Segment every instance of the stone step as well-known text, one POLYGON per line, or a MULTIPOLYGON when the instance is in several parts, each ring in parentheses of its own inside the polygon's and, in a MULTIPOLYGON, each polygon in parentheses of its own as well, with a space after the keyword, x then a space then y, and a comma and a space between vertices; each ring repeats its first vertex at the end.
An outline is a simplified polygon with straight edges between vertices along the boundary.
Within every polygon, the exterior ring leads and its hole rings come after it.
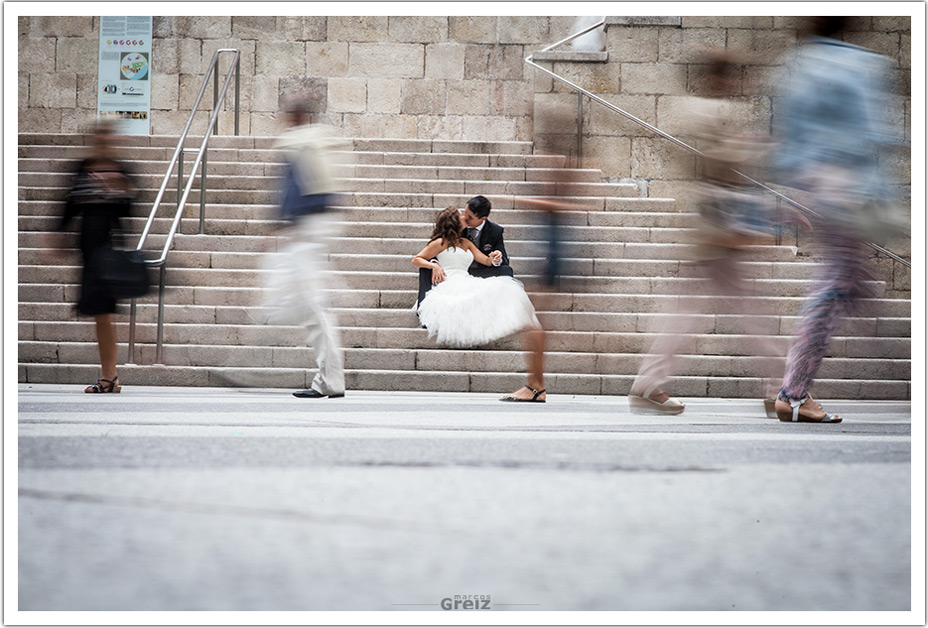
MULTIPOLYGON (((277 150, 246 148, 219 148, 211 145, 207 154, 207 161, 250 163, 281 163, 281 153, 277 150)), ((88 154, 88 149, 82 146, 21 145, 19 145, 18 156, 22 159, 34 159, 59 160, 71 163, 73 167, 88 154)), ((120 159, 132 165, 138 162, 157 162, 162 164, 162 175, 176 150, 176 138, 174 145, 154 147, 142 146, 124 146, 118 150, 120 159)), ((185 152, 184 159, 186 164, 192 164, 196 153, 185 152)), ((199 149, 199 142, 193 148, 199 149)), ((185 166, 185 171, 189 171, 189 166, 185 166)))
MULTIPOLYGON (((249 171, 248 175, 241 172, 246 169, 240 163, 237 173, 222 175, 215 173, 215 177, 208 177, 207 191, 238 190, 263 190, 276 187, 280 177, 269 175, 265 176, 249 171)), ((67 172, 21 172, 18 176, 18 185, 22 188, 50 188, 67 193, 72 181, 72 175, 67 172)), ((156 192, 162 183, 165 173, 142 173, 134 171, 132 175, 132 184, 141 196, 146 198, 156 192)), ((169 187, 176 189, 176 174, 170 178, 169 187)), ((188 181, 189 170, 185 170, 185 182, 188 181)), ((195 188, 199 190, 199 178, 196 179, 195 188)))
MULTIPOLYGON (((392 165, 358 164, 353 168, 354 178, 382 180, 416 180, 492 182, 496 181, 515 182, 553 182, 559 176, 563 176, 564 170, 553 168, 483 166, 479 167, 454 164, 446 166, 440 165, 392 165)), ((602 171, 590 169, 573 169, 569 172, 573 178, 571 183, 558 183, 555 191, 543 193, 574 194, 573 189, 589 187, 589 195, 609 195, 614 186, 627 187, 638 187, 631 184, 601 183, 602 171)))
MULTIPOLYGON (((559 224, 567 226, 596 226, 674 228, 697 228, 700 220, 698 214, 690 212, 630 211, 599 211, 595 212, 565 211, 558 214, 559 224)), ((333 206, 339 213, 339 219, 352 222, 417 223, 431 224, 440 210, 430 208, 359 207, 333 206)), ((249 205, 208 203, 206 207, 207 221, 218 220, 273 220, 278 218, 279 207, 275 204, 261 204, 249 205)), ((504 209, 493 209, 492 216, 494 221, 505 226, 517 224, 539 224, 545 217, 532 209, 504 209)), ((22 217, 57 217, 63 211, 60 201, 19 201, 17 214, 22 217)), ((184 216, 199 218, 199 203, 188 202, 184 216)), ((136 208, 135 215, 148 217, 145 208, 136 208)), ((647 202, 656 199, 639 199, 645 202, 638 208, 646 211, 647 202)), ((162 210, 165 215, 175 208, 165 205, 162 210)))
MULTIPOLYGON (((391 179, 359 178, 342 179, 343 189, 364 193, 379 193, 460 195, 471 197, 480 194, 489 197, 500 195, 535 196, 604 197, 610 196, 625 197, 636 196, 639 192, 637 186, 614 183, 582 183, 560 184, 541 182, 505 180, 485 180, 472 178, 462 179, 391 179)), ((276 188, 277 180, 270 184, 276 188)), ((601 208, 601 204, 597 203, 596 208, 601 208)))
MULTIPOLYGON (((636 259, 678 261, 692 257, 692 246, 688 244, 675 244, 640 242, 577 242, 568 240, 561 243, 564 257, 571 258, 618 259, 636 259)), ((332 252, 348 252, 358 255, 382 254, 415 255, 426 243, 421 239, 410 240, 392 237, 341 237, 332 239, 332 252)), ((797 248, 789 246, 755 246, 744 249, 747 257, 759 256, 771 262, 794 262, 803 258, 797 258, 797 248)), ((510 257, 528 257, 537 254, 538 242, 511 237, 507 229, 506 248, 510 257)), ((185 236, 185 240, 178 243, 177 250, 191 250, 206 243, 194 242, 190 238, 203 236, 185 236)), ((20 234, 21 246, 35 240, 24 241, 20 234)), ((393 234, 392 229, 384 234, 393 234)))
MULTIPOLYGON (((442 153, 350 152, 335 151, 349 157, 357 165, 387 167, 396 166, 488 168, 518 168, 555 169, 562 172, 566 158, 552 155, 495 155, 460 153, 442 153)), ((252 149, 219 149, 212 146, 207 154, 208 172, 213 173, 259 170, 255 174, 279 172, 283 163, 283 153, 275 150, 264 151, 261 159, 242 159, 242 157, 254 157, 256 151, 252 149)), ((20 147, 20 157, 17 168, 20 173, 63 172, 71 173, 86 150, 52 146, 20 147)), ((174 153, 174 147, 128 148, 120 154, 133 173, 160 173, 162 177, 174 153)), ((185 172, 189 172, 189 168, 195 157, 190 153, 184 153, 185 172)), ((588 169, 570 169, 587 177, 599 171, 588 169)), ((599 180, 601 174, 596 174, 594 180, 599 180)))
MULTIPOLYGON (((31 157, 18 159, 19 185, 43 185, 55 187, 69 187, 77 165, 77 160, 31 157)), ((245 163, 237 159, 226 161, 221 161, 209 155, 207 167, 208 180, 214 176, 238 176, 243 175, 266 178, 270 182, 277 182, 283 173, 283 164, 279 162, 253 162, 245 163)), ((164 177, 172 154, 167 154, 164 159, 123 159, 134 185, 145 187, 159 187, 164 177)), ((184 176, 188 178, 193 162, 193 155, 184 155, 184 176)), ((171 172, 170 182, 176 187, 177 168, 171 172)))
MULTIPOLYGON (((637 226, 679 226, 675 223, 663 225, 657 223, 670 217, 678 217, 695 221, 700 217, 694 212, 674 211, 667 199, 645 198, 612 199, 628 201, 613 209, 598 209, 591 211, 560 211, 557 218, 561 224, 603 224, 611 221, 635 219, 643 223, 637 226)), ((407 221, 432 223, 440 210, 445 208, 421 207, 360 206, 334 204, 332 209, 341 211, 349 220, 378 220, 386 222, 400 222, 407 221)), ((207 215, 220 219, 251 217, 267 212, 269 217, 275 216, 279 209, 278 203, 257 203, 246 206, 238 204, 207 202, 207 215)), ((522 197, 511 199, 506 196, 505 200, 513 200, 508 206, 494 207, 491 215, 494 221, 505 225, 514 222, 539 222, 544 214, 525 206, 522 197)), ((67 195, 64 189, 61 198, 53 200, 19 200, 18 205, 18 216, 58 215, 61 209, 58 203, 67 195)), ((138 210, 138 213, 147 215, 149 210, 138 210)), ((193 205, 188 201, 188 212, 193 205)), ((176 186, 174 199, 176 202, 176 186)))
MULTIPOLYGON (((372 347, 354 348, 345 344, 345 368, 354 370, 383 369, 414 371, 518 372, 525 370, 525 354, 518 346, 509 343, 498 350, 479 350, 453 351, 432 347, 372 347)), ((163 364, 175 366, 264 366, 270 368, 312 368, 315 364, 313 350, 298 344, 287 346, 260 344, 211 343, 209 338, 198 344, 166 342, 162 352, 163 364)), ((574 351, 546 350, 545 367, 548 373, 607 374, 635 375, 648 351, 588 352, 581 348, 574 351)), ((765 377, 769 372, 770 358, 762 356, 691 353, 681 353, 675 363, 675 373, 682 376, 697 375, 724 377, 765 377)), ((875 380, 908 380, 912 377, 909 359, 864 356, 853 358, 830 354, 824 360, 818 374, 827 380, 853 376, 875 380)), ((19 361, 27 363, 93 363, 98 357, 96 343, 87 341, 39 341, 19 342, 19 361)), ((136 340, 136 360, 142 364, 154 363, 155 344, 136 340)), ((120 362, 128 356, 128 345, 122 342, 117 349, 120 362)), ((302 337, 298 329, 282 329, 280 333, 302 337)), ((642 342, 651 342, 652 337, 638 339, 642 342)), ((346 329, 343 334, 350 336, 354 330, 346 329)))
MULTIPOLYGON (((559 224, 566 226, 644 227, 694 229, 699 226, 699 215, 690 213, 674 212, 562 212, 558 217, 559 224)), ((434 220, 439 211, 431 208, 371 207, 342 207, 339 218, 346 221, 355 222, 426 223, 434 220)), ((222 205, 211 203, 206 206, 206 220, 276 220, 279 212, 277 205, 222 205)), ((493 209, 493 221, 502 225, 523 224, 538 224, 544 217, 529 209, 493 209)), ((62 210, 60 203, 44 201, 19 201, 19 216, 58 216, 62 210)), ((184 216, 199 219, 199 203, 188 203, 184 216)), ((143 212, 136 211, 137 216, 143 212)))
MULTIPOLYGON (((642 242, 576 242, 566 241, 562 243, 564 256, 569 258, 636 259, 678 261, 692 258, 693 248, 690 244, 673 244, 642 242)), ((185 219, 173 245, 172 254, 193 251, 254 253, 277 249, 278 239, 273 236, 259 235, 196 235, 197 225, 196 219, 185 219)), ((349 253, 357 255, 382 254, 406 255, 410 257, 418 252, 426 243, 424 238, 392 237, 398 230, 391 227, 378 237, 336 237, 331 240, 331 252, 336 253, 349 253)), ((797 257, 797 247, 765 245, 745 248, 745 256, 775 262, 802 262, 810 258, 797 257)), ((506 235, 506 252, 512 257, 530 257, 538 254, 538 242, 533 240, 520 240, 506 235)), ((49 231, 19 231, 18 244, 20 248, 43 248, 49 231)), ((161 251, 165 236, 155 234, 148 237, 146 249, 161 251)), ((71 247, 77 247, 76 235, 71 234, 71 247)), ((137 242, 138 232, 128 238, 127 242, 137 242)))
MULTIPOLYGON (((684 243, 695 238, 696 230, 691 228, 640 227, 601 225, 566 225, 559 231, 563 242, 611 243, 615 242, 665 244, 673 245, 684 243)), ((355 238, 391 236, 410 241, 408 249, 413 255, 426 245, 433 230, 432 223, 353 221, 342 220, 338 213, 335 217, 341 237, 355 238)), ((229 220, 207 217, 205 224, 206 235, 253 235, 272 234, 285 223, 277 220, 229 220)), ((52 231, 56 229, 59 221, 58 216, 20 216, 18 220, 19 231, 52 231)), ((533 239, 540 240, 544 232, 544 226, 537 224, 510 224, 505 225, 507 240, 533 239)), ((165 207, 153 224, 152 233, 167 233, 173 218, 174 206, 165 207)), ((124 229, 130 233, 141 233, 148 217, 136 214, 121 220, 124 229)), ((198 226, 199 211, 197 207, 195 215, 185 219, 186 225, 198 226)), ((78 228, 75 222, 70 229, 75 232, 78 228)))
MULTIPOLYGON (((654 277, 700 277, 703 271, 700 266, 684 262, 629 259, 600 259, 564 257, 562 261, 566 275, 579 275, 591 278, 608 278, 627 277, 631 278, 654 277)), ((334 269, 348 271, 365 271, 374 268, 386 272, 407 273, 411 267, 411 255, 361 255, 338 253, 329 256, 334 269)), ((810 263, 791 262, 742 262, 741 267, 746 278, 808 280, 825 265, 810 263)), ((520 275, 529 274, 545 262, 544 258, 511 256, 511 264, 524 271, 520 275)), ((260 262, 260 256, 255 255, 253 260, 255 268, 260 262)), ((212 267, 221 267, 217 259, 212 267)), ((26 263, 21 256, 20 263, 26 263)))
MULTIPOLYGON (((351 174, 340 181, 346 190, 376 192, 461 194, 483 188, 485 195, 500 194, 579 196, 638 196, 638 187, 634 184, 601 182, 600 171, 575 171, 576 181, 555 183, 551 179, 561 171, 551 169, 529 168, 496 168, 356 165, 350 169, 351 174)), ((222 162, 215 164, 209 162, 207 169, 207 191, 249 189, 278 189, 283 167, 264 164, 254 167, 249 164, 222 162)), ((42 187, 68 189, 74 179, 71 169, 55 171, 43 170, 33 172, 20 170, 17 184, 22 187, 42 187)), ((163 182, 166 165, 158 170, 152 162, 144 163, 128 162, 134 187, 141 190, 158 189, 163 182)), ((190 165, 184 170, 185 182, 189 180, 190 165)), ((176 170, 169 180, 176 187, 176 170)))
MULTIPOLYGON (((275 325, 199 324, 166 323, 163 330, 165 343, 195 347, 215 345, 270 347, 299 347, 304 345, 305 334, 299 327, 275 325)), ((645 354, 662 334, 647 332, 585 332, 550 330, 546 334, 546 352, 572 352, 645 354)), ((710 356, 750 356, 764 350, 778 356, 785 356, 792 341, 789 335, 752 337, 741 334, 696 333, 681 339, 679 353, 710 356)), ((341 334, 344 347, 418 349, 437 348, 424 329, 416 327, 346 327, 342 321, 341 334)), ((829 345, 828 356, 879 359, 908 360, 911 356, 909 338, 865 338, 835 336, 829 345)), ((94 344, 95 328, 91 320, 76 321, 40 321, 20 323, 20 341, 72 342, 94 344)), ((149 321, 141 321, 136 324, 136 342, 153 344, 156 340, 156 325, 149 321)), ((518 336, 514 335, 473 350, 521 350, 518 336)), ((127 339, 129 334, 129 321, 119 320, 116 324, 118 338, 127 339)))
POLYGON ((552 155, 448 153, 404 152, 353 152, 356 162, 371 165, 396 166, 430 166, 447 167, 451 166, 503 168, 563 168, 566 161, 565 157, 552 155))
MULTIPOLYGON (((673 311, 680 298, 675 295, 581 293, 546 293, 546 310, 563 312, 621 312, 644 313, 673 311)), ((259 290, 253 288, 173 287, 168 290, 166 302, 178 304, 233 306, 257 306, 259 290)), ((418 291, 411 286, 408 290, 382 290, 349 289, 329 291, 333 307, 412 308, 418 291)), ((19 301, 76 303, 79 296, 79 286, 75 284, 22 284, 18 286, 19 301)), ((908 299, 871 299, 860 299, 857 305, 857 315, 865 317, 895 318, 910 317, 911 303, 908 299)), ((760 315, 795 315, 804 302, 804 297, 752 297, 749 310, 760 315)), ((741 308, 743 299, 726 300, 721 298, 697 296, 690 298, 702 312, 716 306, 721 311, 732 311, 736 307, 741 308)), ((156 297, 152 294, 139 301, 152 303, 156 297)))
POLYGON ((354 138, 353 143, 354 150, 384 152, 445 153, 504 154, 515 154, 530 155, 533 151, 533 142, 505 141, 432 140, 400 139, 366 139, 354 138))
MULTIPOLYGON (((430 193, 378 192, 351 192, 340 195, 336 204, 349 207, 412 207, 440 209, 450 206, 460 207, 464 200, 460 191, 430 193)), ((215 189, 208 187, 206 197, 208 204, 275 204, 279 198, 276 186, 266 186, 253 189, 215 189)), ((464 197, 482 193, 489 198, 494 208, 512 208, 516 198, 536 194, 533 184, 503 182, 505 190, 495 194, 486 190, 486 186, 480 184, 470 191, 464 191, 464 197)), ((30 187, 18 187, 18 201, 62 201, 67 193, 67 187, 30 187)), ((581 204, 590 211, 601 211, 607 208, 613 197, 564 197, 567 203, 581 204)), ((158 194, 158 186, 137 188, 136 204, 144 206, 153 203, 158 194)), ((162 203, 175 206, 178 198, 176 186, 169 185, 162 197, 162 203)), ((188 202, 199 202, 199 184, 195 183, 188 198, 188 202)), ((638 194, 638 190, 632 186, 625 186, 620 189, 629 197, 638 194)), ((231 184, 241 188, 251 185, 256 185, 254 181, 243 181, 231 184)))
MULTIPOLYGON (((488 141, 364 138, 346 138, 355 151, 387 152, 452 153, 531 155, 533 148, 532 142, 520 141, 488 141)), ((56 146, 61 147, 89 145, 90 136, 85 134, 52 134, 24 133, 18 135, 19 146, 56 146)), ((278 138, 271 136, 239 136, 215 135, 209 139, 210 147, 248 149, 272 149, 278 138)), ((120 136, 121 147, 176 147, 179 136, 170 135, 120 136)), ((199 147, 203 140, 202 136, 187 135, 186 145, 199 147)))
MULTIPOLYGON (((625 313, 551 312, 539 311, 538 317, 545 329, 565 331, 591 331, 619 333, 658 332, 675 319, 672 313, 625 313)), ((739 334, 749 327, 767 335, 791 335, 795 324, 799 320, 797 316, 702 314, 692 316, 693 333, 739 334)), ((228 306, 202 306, 165 304, 165 323, 252 325, 263 319, 260 307, 228 306)), ((414 327, 419 324, 412 309, 394 309, 336 308, 333 315, 344 327, 414 327)), ((907 318, 852 317, 843 320, 835 335, 865 338, 897 337, 909 339, 911 331, 911 321, 907 318)), ((18 306, 19 320, 23 322, 52 321, 69 321, 75 317, 73 303, 20 302, 18 306)), ((152 303, 139 303, 137 316, 140 323, 156 321, 156 305, 152 303)))
MULTIPOLYGON (((582 275, 563 275, 560 280, 575 293, 619 293, 629 295, 645 294, 656 295, 680 295, 685 293, 712 294, 713 285, 700 277, 624 276, 590 276, 589 272, 582 275)), ((264 285, 263 271, 252 269, 192 268, 172 267, 166 271, 166 285, 170 287, 180 286, 201 287, 257 288, 264 285)), ((368 290, 401 290, 418 285, 418 272, 409 264, 406 271, 335 270, 332 284, 344 283, 348 288, 368 290)), ((80 266, 26 266, 20 265, 18 277, 20 284, 77 284, 80 279, 80 266)), ((747 279, 743 284, 748 296, 775 296, 798 297, 808 293, 810 282, 806 279, 747 279)), ((864 282, 871 295, 879 297, 885 292, 885 282, 864 282)), ((520 273, 519 279, 529 285, 537 285, 541 278, 537 275, 520 273)), ((593 260, 585 262, 577 261, 571 265, 581 271, 592 271, 593 260)))
MULTIPOLYGON (((308 387, 314 374, 313 370, 248 367, 201 367, 120 365, 119 372, 124 394, 132 394, 132 386, 189 386, 193 387, 224 386, 301 389, 308 387)), ((479 392, 506 393, 524 385, 524 372, 448 373, 444 371, 348 370, 345 375, 348 394, 353 390, 389 390, 479 392)), ((910 399, 910 382, 860 379, 820 379, 816 380, 811 392, 817 399, 910 399)), ((616 403, 626 407, 622 396, 627 395, 634 377, 628 375, 550 374, 546 376, 546 388, 554 395, 600 395, 615 396, 616 403)), ((760 398, 762 382, 756 378, 680 376, 672 380, 671 394, 681 397, 703 397, 760 398)), ((18 364, 19 381, 25 383, 73 384, 77 392, 100 376, 99 366, 82 364, 18 364)))
MULTIPOLYGON (((699 264, 672 260, 606 259, 585 258, 562 256, 564 275, 581 275, 593 279, 597 277, 610 278, 622 277, 639 278, 664 277, 701 278, 704 271, 699 264)), ((260 269, 266 260, 265 252, 221 252, 176 250, 170 254, 169 269, 256 270, 260 269)), ((404 273, 414 272, 411 254, 364 254, 334 252, 328 256, 334 270, 359 272, 370 271, 404 273)), ((771 279, 810 280, 828 266, 811 262, 747 262, 740 263, 741 273, 748 279, 771 279)), ((20 275, 21 281, 44 283, 42 268, 75 267, 71 276, 78 277, 80 259, 76 250, 71 249, 69 254, 51 258, 47 249, 19 248, 18 259, 21 270, 28 269, 28 273, 20 275)), ((535 275, 545 262, 544 258, 511 255, 510 263, 520 270, 518 277, 535 275)), ((581 247, 573 247, 574 252, 582 252, 581 247)), ((134 238, 126 244, 133 244, 134 238)))
MULTIPOLYGON (((611 226, 634 227, 697 228, 699 217, 696 213, 645 211, 598 211, 594 212, 564 211, 558 214, 558 223, 567 226, 611 226)), ((349 221, 371 221, 395 223, 433 223, 438 211, 432 208, 353 207, 342 207, 342 219, 349 221)), ((538 224, 546 218, 538 212, 530 209, 518 209, 494 208, 491 215, 493 221, 506 227, 516 224, 538 224)), ((223 210, 210 206, 208 210, 210 214, 222 218, 233 217, 226 214, 223 210)), ((277 208, 268 206, 268 210, 276 214, 277 208)), ((646 209, 643 202, 641 209, 646 209)), ((646 201, 654 199, 640 199, 646 201)))
MULTIPOLYGON (((75 133, 32 133, 18 133, 18 141, 20 146, 76 146, 89 145, 93 142, 91 134, 75 133)), ((266 136, 251 136, 213 135, 210 140, 211 145, 219 147, 260 148, 271 148, 276 138, 266 136)), ((175 147, 179 139, 179 135, 120 135, 118 139, 120 148, 136 147, 175 147)), ((188 133, 186 144, 199 146, 204 137, 188 133)))
MULTIPOLYGON (((523 168, 554 170, 563 174, 564 157, 547 155, 513 154, 488 155, 461 153, 415 153, 335 151, 345 156, 345 160, 358 165, 493 168, 523 168)), ((229 172, 237 173, 245 169, 251 174, 278 175, 283 164, 283 154, 280 150, 221 148, 211 146, 207 154, 208 172, 217 174, 229 172)), ((20 146, 18 168, 20 173, 41 172, 61 172, 72 173, 87 151, 84 147, 52 146, 20 146)), ((120 151, 120 156, 133 173, 154 173, 163 177, 176 147, 129 147, 120 151)), ((601 172, 588 169, 571 169, 578 177, 595 181, 600 180, 601 172)), ((185 173, 189 172, 195 158, 194 154, 184 152, 185 173)))
MULTIPOLYGON (((213 190, 207 189, 207 202, 214 203, 269 204, 276 202, 277 196, 277 191, 268 189, 248 190, 213 190)), ((18 200, 62 201, 65 197, 68 190, 63 187, 19 187, 18 200)), ((135 204, 143 206, 152 204, 157 196, 158 188, 154 187, 136 189, 135 204)), ((162 205, 175 206, 178 198, 176 186, 169 186, 162 198, 162 205)), ((188 198, 188 202, 199 202, 199 187, 196 183, 188 198)))

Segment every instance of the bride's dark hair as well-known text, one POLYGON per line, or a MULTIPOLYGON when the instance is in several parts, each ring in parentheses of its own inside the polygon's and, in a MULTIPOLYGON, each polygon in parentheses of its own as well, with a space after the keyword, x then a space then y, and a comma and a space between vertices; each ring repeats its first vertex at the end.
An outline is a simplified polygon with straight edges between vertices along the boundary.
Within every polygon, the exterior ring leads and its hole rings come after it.
POLYGON ((440 238, 445 240, 450 246, 456 246, 462 239, 463 225, 459 211, 456 207, 450 206, 443 210, 438 214, 433 232, 430 238, 430 242, 440 238))

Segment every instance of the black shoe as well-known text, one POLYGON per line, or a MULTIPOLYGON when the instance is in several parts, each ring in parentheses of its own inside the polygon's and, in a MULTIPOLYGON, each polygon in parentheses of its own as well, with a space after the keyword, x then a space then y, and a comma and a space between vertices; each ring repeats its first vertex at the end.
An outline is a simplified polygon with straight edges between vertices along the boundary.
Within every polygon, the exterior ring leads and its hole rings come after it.
POLYGON ((318 399, 327 397, 330 398, 340 398, 344 397, 344 393, 327 395, 326 395, 314 389, 310 388, 305 390, 293 392, 293 396, 300 398, 318 399))

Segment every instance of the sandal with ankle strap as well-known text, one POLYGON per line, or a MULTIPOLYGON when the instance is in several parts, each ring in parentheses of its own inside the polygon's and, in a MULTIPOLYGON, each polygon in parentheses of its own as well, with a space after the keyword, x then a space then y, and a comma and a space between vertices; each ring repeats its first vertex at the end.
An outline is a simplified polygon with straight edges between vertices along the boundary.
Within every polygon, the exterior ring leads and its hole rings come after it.
POLYGON ((545 403, 547 399, 537 399, 541 394, 545 393, 545 389, 537 390, 527 385, 525 387, 533 393, 532 399, 517 398, 511 394, 498 399, 501 401, 510 402, 528 402, 545 403))
POLYGON ((84 390, 85 393, 93 393, 97 394, 104 393, 120 393, 121 389, 121 385, 117 385, 118 379, 117 375, 113 380, 109 380, 101 378, 94 384, 87 386, 84 390))
POLYGON ((788 402, 791 406, 791 410, 776 410, 777 418, 782 422, 828 423, 840 423, 843 419, 839 416, 827 413, 809 396, 799 400, 785 399, 781 398, 776 401, 788 402), (810 400, 818 406, 818 409, 825 413, 823 417, 815 418, 800 414, 799 410, 801 406, 810 400))

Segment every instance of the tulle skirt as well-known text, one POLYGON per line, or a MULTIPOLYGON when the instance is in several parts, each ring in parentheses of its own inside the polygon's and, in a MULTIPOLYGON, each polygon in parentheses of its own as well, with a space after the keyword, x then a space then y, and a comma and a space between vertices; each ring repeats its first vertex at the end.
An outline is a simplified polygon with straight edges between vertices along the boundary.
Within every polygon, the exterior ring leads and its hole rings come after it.
POLYGON ((449 271, 444 282, 430 289, 420 304, 417 311, 421 322, 428 330, 430 338, 434 338, 438 344, 459 348, 479 346, 504 337, 528 327, 540 326, 531 303, 520 282, 508 276, 485 278, 472 277, 465 271, 449 271))

